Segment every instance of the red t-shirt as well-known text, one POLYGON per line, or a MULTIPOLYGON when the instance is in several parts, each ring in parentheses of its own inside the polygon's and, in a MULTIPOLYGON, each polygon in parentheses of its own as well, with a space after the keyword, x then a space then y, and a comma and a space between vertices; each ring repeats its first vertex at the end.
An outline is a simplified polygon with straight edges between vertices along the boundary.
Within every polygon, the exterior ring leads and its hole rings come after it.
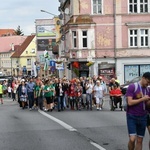
POLYGON ((117 88, 118 89, 112 89, 110 92, 110 96, 122 96, 121 90, 117 88))

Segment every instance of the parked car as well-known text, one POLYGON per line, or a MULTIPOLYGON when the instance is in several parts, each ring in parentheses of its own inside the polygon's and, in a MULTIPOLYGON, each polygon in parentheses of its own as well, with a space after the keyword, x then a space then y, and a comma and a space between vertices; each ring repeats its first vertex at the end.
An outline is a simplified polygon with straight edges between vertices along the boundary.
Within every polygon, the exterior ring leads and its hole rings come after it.
POLYGON ((141 77, 137 77, 126 83, 120 86, 121 88, 122 94, 125 95, 126 93, 126 91, 128 87, 131 83, 139 82, 140 81, 142 77, 140 76, 141 77))

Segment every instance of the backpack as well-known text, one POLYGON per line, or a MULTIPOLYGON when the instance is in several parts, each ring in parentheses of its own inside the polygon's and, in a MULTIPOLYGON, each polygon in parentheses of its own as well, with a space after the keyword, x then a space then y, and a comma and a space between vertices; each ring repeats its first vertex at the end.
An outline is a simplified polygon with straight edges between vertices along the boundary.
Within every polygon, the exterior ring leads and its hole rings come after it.
MULTIPOLYGON (((123 107, 124 111, 127 111, 127 105, 128 107, 127 100, 126 93, 123 97, 123 107)), ((138 83, 136 83, 138 82, 134 83, 135 89, 134 88, 134 93, 137 91, 138 87, 138 83)))
MULTIPOLYGON (((127 111, 127 106, 128 108, 126 93, 123 97, 123 105, 124 111, 127 111)), ((134 82, 135 90, 134 88, 134 93, 137 91, 138 87, 138 82, 136 82, 135 84, 134 82)), ((147 88, 148 93, 149 92, 149 88, 147 88)))

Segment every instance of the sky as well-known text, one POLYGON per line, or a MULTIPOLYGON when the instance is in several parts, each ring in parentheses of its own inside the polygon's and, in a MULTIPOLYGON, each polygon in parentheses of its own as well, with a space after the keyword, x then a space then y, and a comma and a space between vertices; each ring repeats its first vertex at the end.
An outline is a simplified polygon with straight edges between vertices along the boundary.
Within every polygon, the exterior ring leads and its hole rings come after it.
POLYGON ((31 33, 35 33, 35 23, 34 23, 36 19, 52 19, 53 17, 53 16, 47 13, 42 12, 39 10, 44 10, 51 13, 58 15, 61 13, 58 10, 58 6, 59 8, 60 4, 58 0, 4 0, 0 5, 0 29, 14 29, 16 30, 19 25, 22 31, 23 31, 24 35, 30 35, 31 33))

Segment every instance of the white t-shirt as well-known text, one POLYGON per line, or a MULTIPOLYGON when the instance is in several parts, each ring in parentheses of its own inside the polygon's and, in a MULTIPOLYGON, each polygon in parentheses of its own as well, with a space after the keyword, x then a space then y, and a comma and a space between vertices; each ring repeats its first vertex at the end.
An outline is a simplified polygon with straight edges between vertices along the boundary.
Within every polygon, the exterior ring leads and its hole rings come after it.
POLYGON ((89 89, 86 90, 86 94, 87 93, 91 94, 93 90, 93 84, 88 84, 85 86, 89 89))
POLYGON ((103 93, 104 89, 103 86, 100 85, 100 86, 95 85, 94 89, 95 93, 95 97, 99 98, 103 98, 103 93))

